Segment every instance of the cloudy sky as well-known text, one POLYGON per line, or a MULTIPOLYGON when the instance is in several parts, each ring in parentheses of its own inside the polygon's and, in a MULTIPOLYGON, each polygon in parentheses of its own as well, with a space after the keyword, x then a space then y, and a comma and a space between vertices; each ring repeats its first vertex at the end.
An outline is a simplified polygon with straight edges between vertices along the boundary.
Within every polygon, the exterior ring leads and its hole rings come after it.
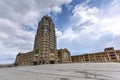
POLYGON ((58 49, 63 48, 68 48, 72 55, 76 55, 78 54, 95 52, 102 51, 105 47, 109 47, 113 46, 116 49, 120 49, 120 0, 0 0, 0 64, 7 63, 13 63, 15 59, 16 54, 19 52, 23 52, 32 51, 33 49, 34 38, 36 33, 37 25, 40 20, 42 16, 47 15, 51 16, 55 24, 57 39, 57 47, 58 49))

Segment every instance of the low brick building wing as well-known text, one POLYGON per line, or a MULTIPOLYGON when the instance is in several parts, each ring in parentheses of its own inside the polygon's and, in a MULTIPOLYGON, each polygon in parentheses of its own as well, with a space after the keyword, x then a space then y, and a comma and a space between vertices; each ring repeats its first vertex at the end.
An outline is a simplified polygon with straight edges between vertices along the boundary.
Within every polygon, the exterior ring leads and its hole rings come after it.
POLYGON ((33 65, 34 61, 33 63, 34 59, 34 55, 32 50, 31 52, 25 53, 19 53, 16 57, 15 65, 21 66, 26 65, 33 65))
POLYGON ((108 61, 112 62, 116 61, 120 61, 120 50, 114 50, 114 48, 112 47, 108 47, 110 48, 106 48, 105 47, 104 52, 100 52, 92 53, 84 54, 71 56, 72 62, 108 62, 108 61))

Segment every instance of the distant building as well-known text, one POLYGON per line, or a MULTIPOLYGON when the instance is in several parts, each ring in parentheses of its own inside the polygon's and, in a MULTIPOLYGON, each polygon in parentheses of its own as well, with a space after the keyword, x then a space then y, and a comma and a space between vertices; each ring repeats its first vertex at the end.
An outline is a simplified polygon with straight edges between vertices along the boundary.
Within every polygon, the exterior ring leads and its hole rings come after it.
POLYGON ((53 64, 57 63, 70 62, 71 60, 70 52, 66 49, 61 52, 59 52, 59 50, 57 50, 56 45, 56 41, 55 28, 54 24, 52 20, 49 16, 44 16, 38 24, 37 34, 35 36, 34 46, 33 51, 26 53, 19 53, 16 58, 15 64, 18 65, 32 65, 47 64, 53 64), (65 52, 65 56, 63 61, 63 57, 59 56, 60 55, 63 55, 64 53, 62 52, 66 51, 65 52), (61 59, 62 58, 62 61, 60 61, 61 59), (59 53, 59 54, 58 56, 58 51, 59 53))
POLYGON ((72 62, 111 62, 120 61, 120 50, 114 50, 114 48, 112 47, 108 47, 110 48, 106 48, 105 47, 104 52, 100 52, 85 54, 77 55, 71 56, 72 62))

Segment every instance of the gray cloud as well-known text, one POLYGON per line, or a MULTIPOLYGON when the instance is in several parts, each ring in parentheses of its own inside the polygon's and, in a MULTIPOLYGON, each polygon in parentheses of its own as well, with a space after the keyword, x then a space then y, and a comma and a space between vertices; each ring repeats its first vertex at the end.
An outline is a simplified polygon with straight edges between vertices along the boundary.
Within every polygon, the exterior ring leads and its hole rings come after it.
POLYGON ((72 29, 74 31, 78 31, 82 30, 87 26, 88 27, 89 25, 89 27, 93 25, 95 23, 93 23, 89 20, 88 20, 84 22, 79 24, 78 26, 73 26, 72 29))
POLYGON ((118 37, 120 34, 120 22, 119 24, 120 18, 120 1, 116 0, 114 0, 109 3, 109 4, 104 5, 99 8, 95 7, 96 6, 90 7, 86 5, 83 5, 79 4, 74 7, 73 11, 73 15, 71 17, 69 27, 63 32, 62 36, 58 38, 58 47, 60 48, 65 47, 69 49, 74 55, 76 54, 92 52, 101 51, 106 47, 110 47, 112 46, 116 48, 114 49, 120 49, 119 42, 120 42, 120 38, 118 37))

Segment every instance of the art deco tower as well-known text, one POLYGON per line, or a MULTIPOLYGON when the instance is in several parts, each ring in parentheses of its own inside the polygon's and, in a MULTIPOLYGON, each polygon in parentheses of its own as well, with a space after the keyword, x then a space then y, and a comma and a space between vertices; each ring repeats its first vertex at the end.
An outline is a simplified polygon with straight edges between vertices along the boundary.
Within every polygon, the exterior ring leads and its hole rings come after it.
POLYGON ((35 58, 34 58, 37 62, 38 64, 51 63, 56 63, 57 59, 58 59, 57 56, 56 42, 56 38, 54 24, 52 20, 49 16, 44 16, 41 20, 38 25, 37 34, 35 36, 34 49, 33 49, 35 56, 35 58))

